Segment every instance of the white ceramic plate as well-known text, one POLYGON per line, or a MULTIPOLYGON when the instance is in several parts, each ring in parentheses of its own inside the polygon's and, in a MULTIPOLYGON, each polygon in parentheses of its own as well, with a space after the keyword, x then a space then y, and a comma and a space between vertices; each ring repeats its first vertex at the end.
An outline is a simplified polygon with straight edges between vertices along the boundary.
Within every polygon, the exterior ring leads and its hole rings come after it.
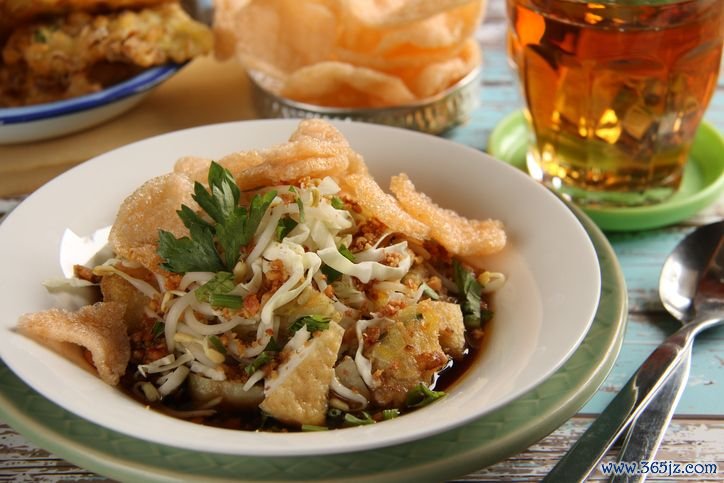
POLYGON ((60 101, 15 108, 0 108, 0 144, 11 144, 42 140, 76 132, 109 120, 127 111, 139 103, 155 87, 173 75, 182 65, 169 64, 148 69, 125 81, 111 86, 101 91, 60 101))
POLYGON ((460 425, 505 404, 546 379, 571 355, 586 333, 597 308, 600 289, 600 273, 596 253, 583 227, 561 201, 521 172, 478 151, 438 138, 396 128, 347 122, 336 123, 355 149, 363 154, 373 174, 383 186, 391 175, 406 171, 417 186, 440 203, 470 217, 502 219, 509 234, 510 246, 501 254, 486 260, 486 266, 506 273, 509 281, 495 296, 495 315, 487 350, 444 399, 406 416, 376 425, 325 432, 287 434, 251 433, 211 428, 185 422, 149 410, 58 355, 13 332, 18 316, 68 302, 46 293, 40 282, 61 275, 59 257, 61 238, 67 227, 84 236, 112 222, 121 200, 148 178, 167 172, 179 156, 194 155, 216 158, 235 150, 264 147, 285 141, 298 124, 293 119, 222 124, 191 129, 156 137, 112 151, 75 168, 44 186, 14 210, 0 226, 0 265, 5 273, 0 281, 0 307, 4 307, 0 330, 0 357, 26 383, 57 404, 97 424, 142 439, 193 450, 244 455, 281 456, 353 452, 417 439, 460 425))

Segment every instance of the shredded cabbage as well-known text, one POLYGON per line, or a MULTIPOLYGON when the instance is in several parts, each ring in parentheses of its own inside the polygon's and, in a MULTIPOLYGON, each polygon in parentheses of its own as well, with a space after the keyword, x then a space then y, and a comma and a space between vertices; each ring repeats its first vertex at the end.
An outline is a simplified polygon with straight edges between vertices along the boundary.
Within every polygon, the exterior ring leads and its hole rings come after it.
POLYGON ((202 285, 207 282, 214 278, 215 274, 212 272, 186 272, 179 283, 178 289, 182 291, 186 290, 193 284, 202 285))
POLYGON ((367 283, 371 280, 393 280, 402 278, 408 271, 413 261, 407 250, 407 242, 404 241, 385 248, 374 248, 354 254, 357 262, 352 262, 342 255, 336 247, 330 247, 319 250, 318 255, 325 264, 344 274, 356 277, 363 283, 367 283), (378 263, 393 254, 399 258, 398 266, 394 267, 378 263))
POLYGON ((158 379, 162 381, 161 385, 158 389, 159 394, 163 397, 175 391, 184 381, 189 374, 190 370, 187 366, 181 365, 168 375, 158 379))
POLYGON ((109 264, 96 266, 93 270, 93 274, 101 276, 113 274, 121 277, 135 287, 140 292, 148 297, 153 299, 161 296, 160 292, 153 287, 148 282, 132 277, 126 273, 109 264))
POLYGON ((244 391, 249 391, 257 382, 261 381, 264 377, 264 372, 261 370, 257 370, 250 376, 246 383, 242 387, 244 391))
POLYGON ((365 330, 369 327, 391 322, 386 318, 374 318, 376 319, 364 320, 358 320, 355 327, 358 343, 358 345, 354 360, 360 375, 365 383, 370 389, 374 389, 376 386, 376 382, 372 374, 372 365, 370 360, 363 355, 364 343, 364 339, 363 335, 365 330))
POLYGON ((343 398, 349 401, 358 403, 361 406, 357 409, 364 409, 368 405, 369 401, 361 394, 343 385, 334 374, 330 386, 331 390, 343 398))
POLYGON ((184 322, 194 331, 200 335, 218 335, 234 328, 240 322, 237 320, 233 320, 216 324, 208 324, 199 321, 192 310, 186 310, 184 314, 184 322))
POLYGON ((177 358, 174 354, 170 354, 162 358, 156 360, 148 364, 139 365, 138 370, 144 378, 147 374, 151 374, 165 372, 176 368, 193 360, 193 354, 186 352, 177 358))
POLYGON ((170 307, 166 315, 165 320, 164 332, 167 345, 167 349, 172 353, 175 348, 175 337, 178 323, 184 311, 191 304, 193 300, 196 300, 194 292, 190 292, 171 302, 170 307))
POLYGON ((190 369, 193 372, 201 374, 205 376, 210 379, 217 381, 222 381, 226 380, 226 376, 223 370, 220 370, 209 367, 197 361, 193 361, 191 364, 190 369))
POLYGON ((264 258, 268 260, 282 260, 286 271, 290 274, 288 279, 282 284, 266 302, 261 311, 260 321, 257 333, 257 343, 245 349, 243 353, 243 357, 253 357, 262 352, 272 335, 268 331, 273 328, 273 313, 275 309, 289 302, 298 296, 304 288, 310 285, 313 276, 319 269, 322 262, 314 252, 304 252, 300 245, 289 243, 286 239, 282 242, 272 242, 269 247, 264 253, 264 258), (306 276, 302 278, 306 270, 306 276))

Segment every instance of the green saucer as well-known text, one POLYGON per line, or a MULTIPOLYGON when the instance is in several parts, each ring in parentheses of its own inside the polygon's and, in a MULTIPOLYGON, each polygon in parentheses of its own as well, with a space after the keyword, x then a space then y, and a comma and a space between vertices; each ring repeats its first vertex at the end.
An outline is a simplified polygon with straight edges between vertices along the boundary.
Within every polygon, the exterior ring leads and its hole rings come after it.
MULTIPOLYGON (((724 188, 724 138, 710 123, 704 122, 699 127, 679 191, 667 201, 658 204, 638 207, 615 208, 583 207, 584 211, 605 231, 632 231, 656 228, 676 223, 690 217, 714 202, 721 196, 724 188)), ((487 151, 493 156, 523 170, 526 170, 526 157, 529 127, 522 112, 516 111, 503 119, 495 128, 490 136, 487 151)))

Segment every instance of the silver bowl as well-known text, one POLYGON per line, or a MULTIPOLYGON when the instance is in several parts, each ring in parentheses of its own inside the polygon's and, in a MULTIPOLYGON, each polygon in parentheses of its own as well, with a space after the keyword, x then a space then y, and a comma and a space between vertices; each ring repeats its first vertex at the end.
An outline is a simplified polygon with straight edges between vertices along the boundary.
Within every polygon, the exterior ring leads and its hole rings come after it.
POLYGON ((320 106, 296 101, 276 95, 263 87, 263 79, 259 73, 249 72, 252 88, 253 103, 259 115, 266 118, 317 118, 350 120, 395 126, 433 134, 441 133, 468 120, 471 114, 479 104, 479 95, 482 68, 478 66, 455 84, 439 94, 411 104, 380 108, 343 108, 320 106))

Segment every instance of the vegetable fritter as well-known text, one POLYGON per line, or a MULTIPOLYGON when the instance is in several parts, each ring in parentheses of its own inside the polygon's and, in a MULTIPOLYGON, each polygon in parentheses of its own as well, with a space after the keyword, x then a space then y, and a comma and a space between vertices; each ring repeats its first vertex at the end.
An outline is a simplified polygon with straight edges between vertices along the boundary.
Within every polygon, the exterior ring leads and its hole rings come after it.
MULTIPOLYGON (((168 3, 138 10, 124 10, 101 14, 75 11, 59 17, 41 18, 19 26, 9 36, 4 44, 0 66, 0 107, 39 103, 71 97, 96 91, 134 75, 144 68, 167 63, 181 63, 212 51, 212 35, 207 27, 191 19, 177 3, 168 3)), ((78 6, 92 3, 77 0, 68 2, 52 2, 59 10, 65 5, 78 6)), ((3 10, 13 8, 12 4, 4 3, 3 10)), ((33 10, 28 7, 23 12, 29 16, 33 10)))

